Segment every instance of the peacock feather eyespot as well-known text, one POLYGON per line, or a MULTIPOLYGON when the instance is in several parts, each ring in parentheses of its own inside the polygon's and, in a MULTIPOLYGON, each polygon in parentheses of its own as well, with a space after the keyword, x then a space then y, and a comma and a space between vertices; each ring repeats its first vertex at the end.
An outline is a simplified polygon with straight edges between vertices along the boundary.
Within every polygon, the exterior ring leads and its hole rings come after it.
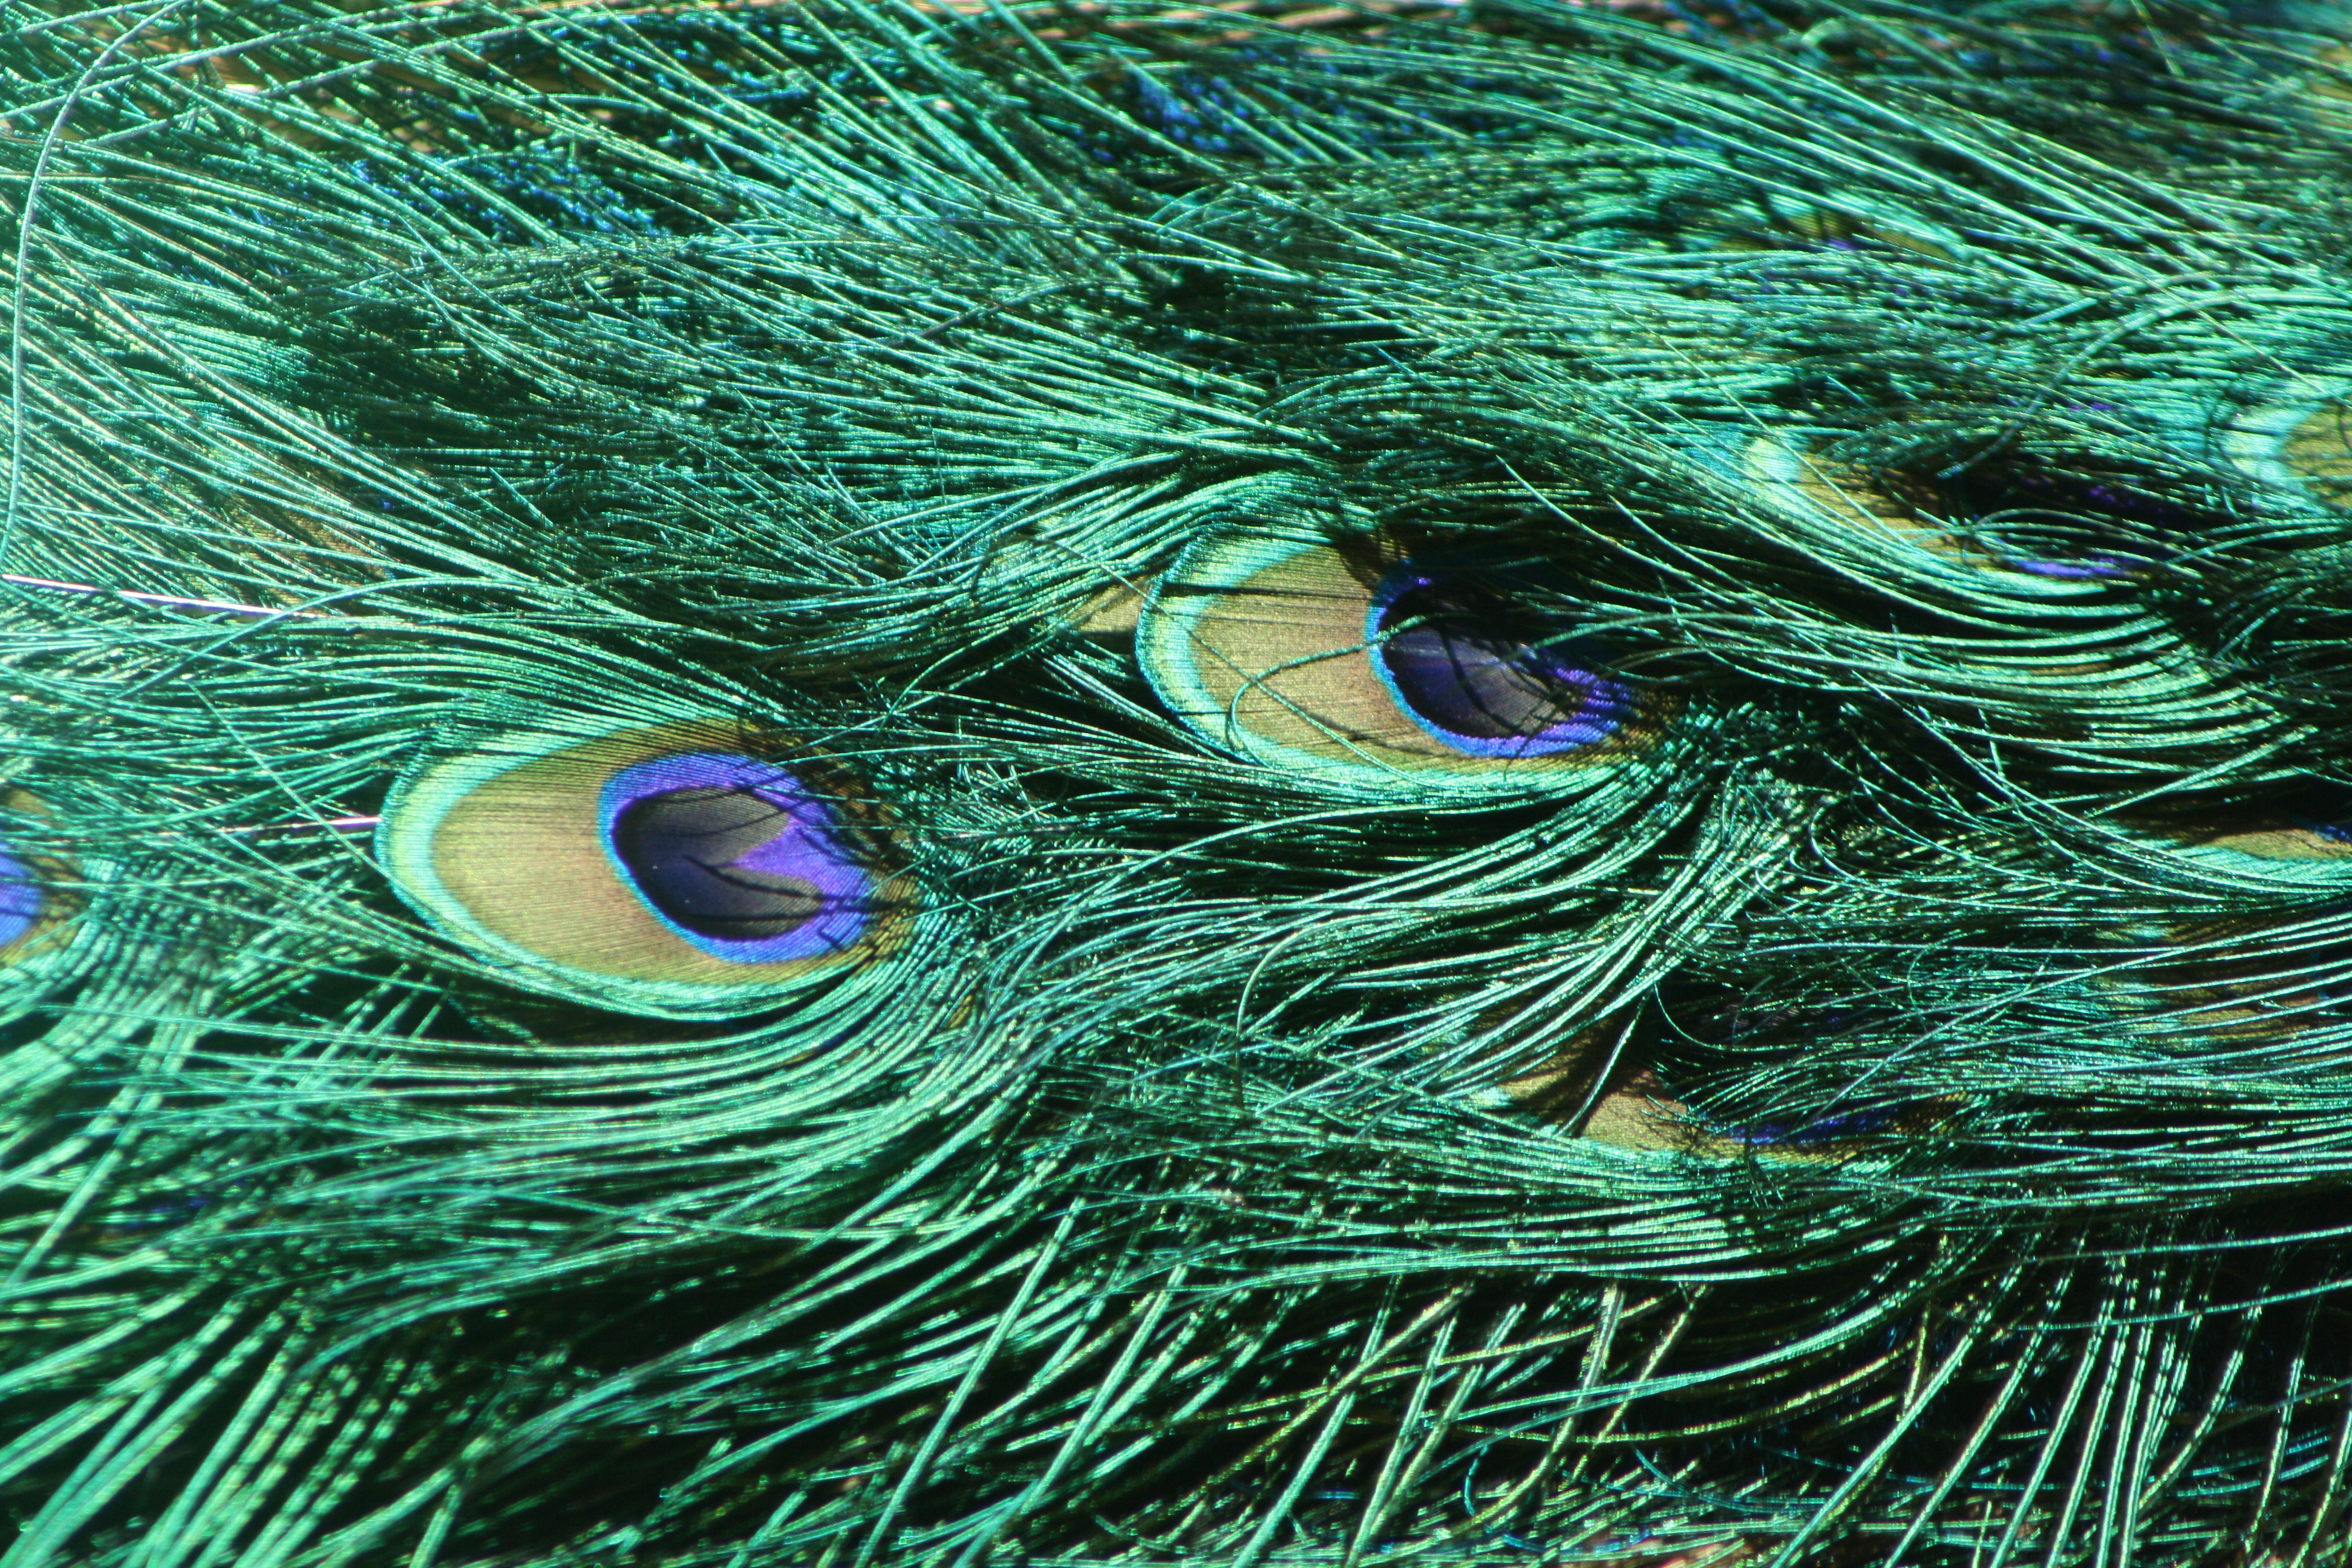
POLYGON ((1139 616, 1137 649, 1144 672, 1166 707, 1207 739, 1272 767, 1347 787, 1391 793, 1421 789, 1471 798, 1583 786, 1595 764, 1646 750, 1664 733, 1667 703, 1610 668, 1612 652, 1556 610, 1515 597, 1492 572, 1443 554, 1403 555, 1391 542, 1243 533, 1196 542, 1154 586, 1139 616))
POLYGON ((55 949, 73 925, 81 903, 73 888, 79 877, 75 867, 64 858, 35 848, 28 835, 9 830, 8 819, 30 826, 48 818, 48 805, 28 791, 0 789, 0 971, 55 949))
POLYGON ((4 962, 33 931, 40 922, 47 901, 41 884, 24 860, 8 847, 7 839, 0 837, 0 962, 4 962))
POLYGON ((2352 502, 2352 386, 2338 377, 2295 376, 2238 412, 2226 425, 2221 438, 2222 456, 2234 467, 2256 479, 2340 510, 2352 502))
POLYGON ((1865 1097, 1855 1101, 1817 1091, 1818 1104, 1807 1109, 1801 1098, 1783 1098, 1765 1111, 1690 1096, 1677 1081, 1721 1076, 1689 1059, 1670 1066, 1660 1047, 1671 1037, 1684 1045, 1796 1059, 1881 1020, 1833 1011, 1748 1007, 1735 996, 1675 1020, 1670 1031, 1645 1038, 1638 1021, 1608 1021, 1587 1029, 1556 1055, 1496 1085, 1497 1103, 1570 1130, 1588 1142, 1633 1153, 1687 1155, 1705 1161, 1750 1160, 1778 1164, 1817 1164, 1892 1157, 1901 1143, 1949 1131, 1965 1107, 1951 1096, 1906 1097, 1891 1104, 1865 1097))
POLYGON ((625 768, 604 785, 599 823, 608 851, 649 908, 670 928, 704 952, 733 963, 778 963, 846 952, 859 942, 871 923, 872 878, 847 851, 837 831, 837 810, 788 769, 736 753, 702 751, 656 758, 625 768))
POLYGON ((387 805, 378 842, 397 890, 441 932, 515 970, 519 979, 626 1010, 691 1016, 751 1011, 819 981, 844 976, 884 958, 903 937, 914 903, 911 881, 895 863, 887 815, 835 762, 772 737, 751 737, 719 720, 698 720, 604 731, 513 733, 427 764, 404 780, 387 805))
POLYGON ((1888 544, 1905 547, 1895 557, 1907 564, 1979 567, 1990 563, 1971 552, 1967 542, 1936 522, 1927 520, 1864 469, 1817 454, 1811 444, 1788 441, 1774 434, 1748 437, 1729 466, 1785 519, 1821 533, 1822 542, 1843 552, 1862 548, 1875 553, 1888 544))
POLYGON ((1390 574, 1376 588, 1367 610, 1365 634, 1372 667, 1394 702, 1439 742, 1468 756, 1517 759, 1580 751, 1609 740, 1634 718, 1640 702, 1633 688, 1603 673, 1610 650, 1563 627, 1512 628, 1508 608, 1474 583, 1408 563, 1390 574))
POLYGON ((1918 479, 1916 476, 1868 470, 1769 435, 1750 437, 1739 458, 1740 471, 1782 515, 1815 529, 1831 524, 1823 538, 1846 550, 1896 544, 1905 547, 1895 558, 1915 567, 1995 575, 1995 580, 2041 579, 2059 593, 2137 578, 2158 563, 2139 532, 2193 521, 2127 485, 2090 480, 2063 482, 2037 472, 1970 473, 1973 482, 1918 479))

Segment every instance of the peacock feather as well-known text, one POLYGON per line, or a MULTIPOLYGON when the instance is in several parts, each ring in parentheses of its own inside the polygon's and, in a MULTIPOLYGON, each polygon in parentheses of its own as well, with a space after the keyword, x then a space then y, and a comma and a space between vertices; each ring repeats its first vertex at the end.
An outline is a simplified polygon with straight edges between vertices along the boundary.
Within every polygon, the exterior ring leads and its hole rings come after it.
POLYGON ((2352 1552, 2352 720, 2351 21, 2327 6, 1685 0, 524 4, 517 0, 9 0, 0 49, 9 367, 0 597, 0 1079, 9 1103, 0 1232, 0 1568, 698 1568, 1402 1563, 2322 1568, 2352 1552))

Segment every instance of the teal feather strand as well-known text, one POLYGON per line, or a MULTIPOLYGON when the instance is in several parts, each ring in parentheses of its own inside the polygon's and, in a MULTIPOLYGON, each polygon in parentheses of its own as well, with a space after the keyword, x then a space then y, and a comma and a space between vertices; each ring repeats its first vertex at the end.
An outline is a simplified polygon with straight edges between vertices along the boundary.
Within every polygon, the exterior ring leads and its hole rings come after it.
POLYGON ((58 125, 14 295, 26 374, 8 618, 9 843, 75 905, 69 938, 0 972, 16 1124, 5 1489, 21 1563, 1282 1562, 1616 1560, 1727 1546, 1759 1560, 2195 1563, 2245 1544, 2301 1563, 2339 1548, 2347 1420, 2331 1305, 2340 1269, 2340 861, 2267 858, 2216 840, 2336 781, 2336 515, 2324 492, 2243 463, 2233 433, 2331 373, 2347 321, 2333 243, 2340 128, 2323 93, 2247 131, 2243 96, 2326 77, 2325 44, 2198 17, 1792 7, 1680 37, 1634 17, 1516 4, 1439 18, 1238 14, 205 9, 109 54, 129 20, 21 14, 7 155, 21 223, 40 130, 58 125), (800 1007, 688 1024, 530 986, 413 919, 357 835, 395 778, 516 727, 721 715, 815 744, 889 801, 924 889, 924 927, 901 963, 800 1007), (1407 537, 1572 565, 1578 592, 1530 597, 1603 629, 1678 729, 1547 810, 1274 775, 1167 714, 1086 608, 1231 529, 1407 537), (1572 1110, 1602 1097, 1604 1039, 1678 1107, 1685 1150, 1626 1150, 1532 1114, 1517 1087, 1560 1058, 1572 1110), (2054 514, 2131 567, 2070 580, 1982 565, 2054 514), (1944 548, 1845 517, 1885 496, 1944 548))

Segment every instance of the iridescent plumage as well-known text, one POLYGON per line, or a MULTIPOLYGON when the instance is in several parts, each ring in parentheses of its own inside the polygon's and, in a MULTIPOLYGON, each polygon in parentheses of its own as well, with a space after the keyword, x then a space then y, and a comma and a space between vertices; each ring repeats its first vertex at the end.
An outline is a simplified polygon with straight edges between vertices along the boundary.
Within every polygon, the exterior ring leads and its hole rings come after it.
POLYGON ((2352 1349, 2341 1331, 2352 1135, 2352 789, 2346 42, 2335 15, 2006 6, 1478 4, 552 6, 165 1, 87 12, 18 6, 0 40, 12 384, 0 570, 0 1079, 8 1097, 0 1568, 1097 1563, 1727 1563, 2318 1568, 2352 1542, 2352 1349))

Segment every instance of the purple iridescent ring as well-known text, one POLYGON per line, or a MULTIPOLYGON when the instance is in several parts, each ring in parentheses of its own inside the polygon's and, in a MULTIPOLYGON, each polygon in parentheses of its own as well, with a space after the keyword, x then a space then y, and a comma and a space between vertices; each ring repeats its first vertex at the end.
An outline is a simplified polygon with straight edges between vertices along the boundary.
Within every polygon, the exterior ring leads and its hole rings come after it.
POLYGON ((868 931, 875 879, 851 855, 838 829, 835 807, 784 769, 735 753, 693 752, 656 758, 622 769, 602 789, 598 817, 611 860, 662 923, 704 952, 731 963, 765 963, 823 956, 845 950, 868 931))
POLYGON ((1367 611, 1366 635, 1374 668, 1396 705, 1434 738, 1468 755, 1499 758, 1535 757, 1589 747, 1616 733, 1636 710, 1637 696, 1630 687, 1601 673, 1606 651, 1589 642, 1537 634, 1529 641, 1524 621, 1513 631, 1507 607, 1467 591, 1458 582, 1409 567, 1391 574, 1376 591, 1367 611))
POLYGON ((2102 581, 2116 579, 2129 574, 2136 564, 2130 558, 2116 555, 2088 556, 2074 560, 2009 558, 2006 563, 2013 569, 2029 574, 2054 579, 2102 581))

